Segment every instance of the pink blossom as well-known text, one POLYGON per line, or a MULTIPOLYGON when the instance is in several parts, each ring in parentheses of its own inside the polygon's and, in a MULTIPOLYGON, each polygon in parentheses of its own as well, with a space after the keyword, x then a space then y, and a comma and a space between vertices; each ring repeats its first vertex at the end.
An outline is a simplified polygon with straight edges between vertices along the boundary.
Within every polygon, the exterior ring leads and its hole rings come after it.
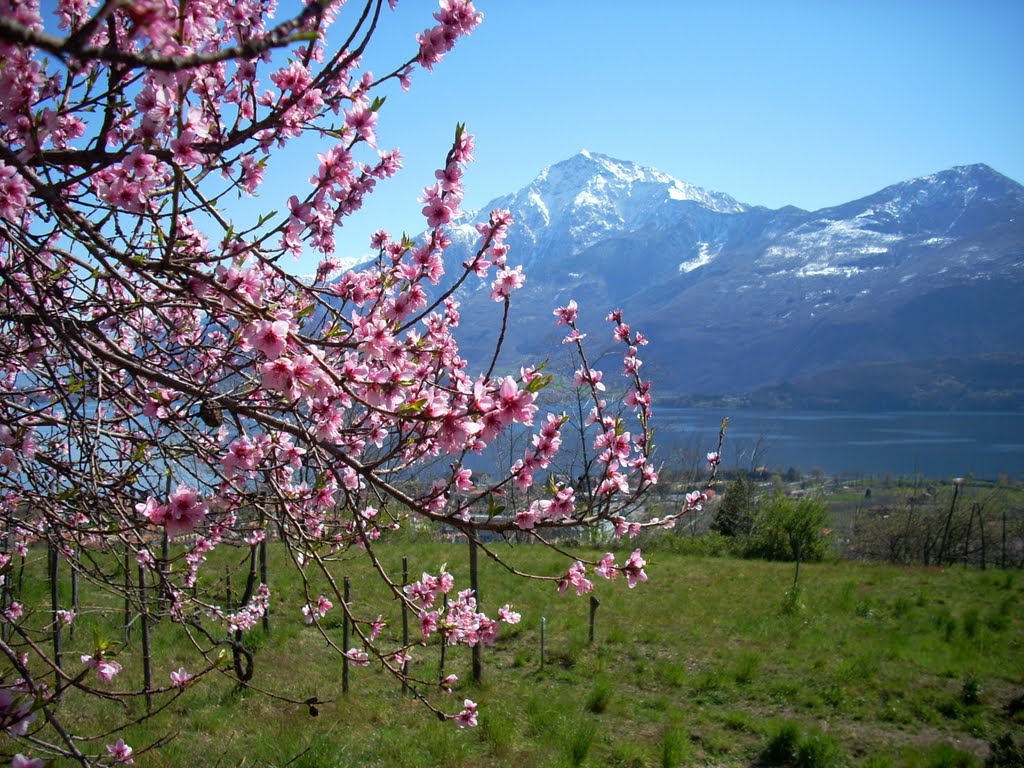
POLYGON ((435 611, 428 612, 426 611, 421 611, 419 616, 420 626, 420 630, 424 637, 428 637, 438 629, 439 612, 435 611))
POLYGON ((106 747, 113 760, 115 765, 123 765, 130 766, 134 764, 132 757, 133 749, 125 743, 123 739, 119 739, 115 744, 106 747))
POLYGON ((366 652, 353 647, 344 654, 349 661, 350 665, 354 667, 359 666, 369 666, 369 657, 366 652))
POLYGON ((521 614, 512 610, 510 605, 507 604, 498 610, 498 616, 500 620, 512 625, 519 623, 521 619, 521 614))
POLYGON ((14 755, 11 765, 11 768, 44 768, 44 762, 42 758, 28 758, 19 753, 14 755))
POLYGON ((450 692, 455 684, 458 682, 458 677, 454 674, 449 674, 442 680, 440 684, 441 688, 447 692, 450 692))
POLYGON ((577 304, 574 300, 570 300, 566 307, 555 309, 553 313, 558 319, 555 325, 570 325, 576 320, 578 309, 577 304))
POLYGON ((534 527, 539 516, 539 507, 533 505, 525 510, 521 510, 516 513, 515 520, 517 526, 522 530, 528 530, 534 527))
POLYGON ((357 106, 351 110, 344 110, 346 126, 352 130, 367 142, 371 147, 376 147, 376 137, 374 131, 374 127, 377 120, 377 113, 360 106, 357 106))
POLYGON ((593 588, 593 584, 590 580, 586 578, 586 569, 582 562, 576 560, 570 568, 565 578, 559 581, 558 588, 560 593, 565 593, 569 586, 573 586, 578 596, 591 592, 593 588))
POLYGON ((522 267, 518 266, 513 269, 503 268, 499 271, 495 279, 492 284, 492 290, 490 294, 490 298, 495 301, 502 301, 510 296, 511 292, 521 287, 525 281, 525 276, 522 272, 522 267))
POLYGON ((122 671, 121 665, 114 660, 105 658, 104 654, 101 650, 97 655, 82 655, 81 660, 84 665, 95 670, 98 678, 104 682, 109 682, 114 677, 122 671))
POLYGON ((626 577, 629 588, 633 588, 639 583, 646 582, 648 578, 647 574, 643 571, 646 561, 642 558, 640 549, 635 549, 625 564, 622 569, 626 577))
POLYGON ((321 594, 318 599, 316 605, 306 604, 302 609, 306 624, 310 624, 324 617, 327 612, 334 606, 327 597, 321 594))
POLYGON ((189 674, 182 666, 178 670, 170 672, 170 679, 173 686, 179 688, 183 688, 187 686, 189 682, 193 679, 193 675, 189 674))
POLYGON ((197 525, 201 524, 207 512, 207 504, 201 502, 198 492, 190 487, 179 484, 168 500, 163 519, 168 535, 173 536, 192 531, 197 525))
POLYGON ((703 492, 695 490, 686 494, 685 498, 687 511, 698 511, 702 509, 703 503, 707 501, 707 494, 703 492))
POLYGON ((473 727, 477 725, 477 704, 471 700, 465 698, 463 710, 454 718, 460 728, 473 727))
POLYGON ((37 715, 32 709, 32 701, 18 701, 10 688, 1 688, 0 693, 0 726, 13 736, 24 736, 31 725, 36 719, 37 715))
POLYGON ((283 353, 287 345, 290 323, 286 320, 262 320, 250 324, 246 330, 246 336, 257 350, 265 355, 268 360, 275 360, 283 353))
POLYGON ((583 367, 577 370, 574 375, 574 385, 577 386, 588 384, 598 391, 605 391, 606 387, 602 382, 603 374, 601 371, 591 369, 583 367))
POLYGON ((595 568, 595 572, 605 578, 610 580, 615 578, 618 574, 618 569, 615 562, 613 553, 606 553, 595 568))

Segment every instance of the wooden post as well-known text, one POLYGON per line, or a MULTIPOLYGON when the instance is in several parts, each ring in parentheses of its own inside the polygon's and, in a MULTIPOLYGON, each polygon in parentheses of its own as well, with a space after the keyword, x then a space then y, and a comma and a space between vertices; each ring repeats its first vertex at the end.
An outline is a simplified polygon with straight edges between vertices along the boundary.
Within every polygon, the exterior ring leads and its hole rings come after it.
POLYGON ((964 566, 969 565, 970 549, 970 541, 974 523, 975 514, 978 513, 980 523, 980 505, 976 503, 972 503, 970 510, 970 515, 964 542, 962 557, 964 566))
MULTIPOLYGON (((72 610, 77 614, 80 609, 80 603, 78 573, 79 554, 77 548, 73 549, 71 568, 71 592, 72 610)), ((75 622, 72 622, 69 627, 69 638, 73 640, 75 633, 75 622)))
POLYGON ((123 617, 124 627, 124 639, 125 645, 129 644, 131 631, 131 602, 130 595, 132 587, 131 578, 131 554, 129 549, 126 545, 123 558, 124 582, 124 613, 123 617))
POLYGON ((57 546, 53 541, 48 539, 47 543, 48 559, 48 573, 50 582, 52 617, 53 622, 52 637, 55 664, 58 668, 62 668, 62 623, 59 617, 60 604, 59 599, 59 573, 58 569, 59 563, 59 554, 57 546))
MULTIPOLYGON (((477 602, 477 611, 481 610, 481 602, 479 590, 478 569, 478 558, 477 545, 475 539, 470 536, 469 540, 470 544, 470 585, 477 602)), ((472 647, 472 674, 474 682, 478 684, 482 682, 482 652, 483 650, 482 643, 478 643, 472 647)))
POLYGON ((540 669, 543 670, 545 665, 545 645, 546 623, 546 618, 541 616, 540 625, 540 669))
MULTIPOLYGON (((407 604, 403 599, 402 604, 402 618, 403 648, 407 649, 409 644, 409 612, 407 604)), ((409 663, 407 659, 403 664, 402 671, 403 675, 402 686, 403 693, 412 693, 407 681, 409 667, 409 663)), ((404 556, 402 558, 402 583, 403 587, 408 585, 409 581, 408 558, 404 556)))
POLYGON ((937 564, 942 565, 945 561, 947 554, 947 548, 949 544, 949 536, 953 517, 956 509, 956 505, 961 487, 963 481, 959 477, 954 480, 954 492, 949 512, 946 518, 942 536, 937 564))
POLYGON ((595 623, 597 610, 600 604, 595 596, 591 595, 590 598, 590 608, 589 631, 589 644, 593 645, 595 637, 595 623))
MULTIPOLYGON (((345 612, 343 620, 343 646, 344 652, 348 652, 350 640, 350 624, 348 615, 350 594, 350 579, 346 576, 343 581, 343 592, 345 607, 345 612)), ((347 694, 349 690, 349 665, 347 657, 343 663, 342 680, 342 686, 343 694, 347 694)))
POLYGON ((148 612, 148 601, 146 590, 145 570, 143 564, 138 565, 138 577, 139 595, 141 610, 141 624, 145 697, 147 713, 153 713, 153 699, 152 660, 150 638, 150 626, 148 612))
POLYGON ((169 537, 165 528, 161 535, 161 540, 160 557, 155 570, 157 585, 155 592, 158 603, 158 609, 162 612, 170 601, 170 592, 167 582, 167 575, 169 566, 170 554, 170 544, 169 537))

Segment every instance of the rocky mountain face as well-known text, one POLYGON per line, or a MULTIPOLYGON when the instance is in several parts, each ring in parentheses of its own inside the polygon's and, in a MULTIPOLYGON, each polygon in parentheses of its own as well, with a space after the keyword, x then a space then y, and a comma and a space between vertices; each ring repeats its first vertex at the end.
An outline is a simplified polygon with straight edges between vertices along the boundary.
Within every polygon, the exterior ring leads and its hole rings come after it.
MULTIPOLYGON (((501 360, 509 368, 548 357, 558 366, 560 331, 553 326, 552 309, 575 297, 599 355, 609 334, 602 319, 607 310, 622 307, 630 323, 650 336, 646 368, 662 394, 737 393, 866 363, 892 363, 1024 353, 1024 187, 984 165, 964 166, 896 184, 862 199, 812 212, 790 207, 775 210, 742 204, 729 196, 688 185, 658 171, 584 151, 543 171, 527 188, 494 201, 452 231, 451 259, 465 260, 477 238, 473 225, 494 208, 509 208, 517 222, 510 235, 509 263, 525 265, 527 284, 514 295, 511 326, 501 360)), ((463 298, 463 351, 472 362, 489 360, 496 322, 486 286, 463 298)))

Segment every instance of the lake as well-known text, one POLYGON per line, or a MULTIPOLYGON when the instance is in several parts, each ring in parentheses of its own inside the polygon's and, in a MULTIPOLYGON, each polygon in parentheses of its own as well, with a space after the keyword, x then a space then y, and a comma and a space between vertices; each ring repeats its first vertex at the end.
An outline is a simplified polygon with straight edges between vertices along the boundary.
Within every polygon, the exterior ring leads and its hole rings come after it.
POLYGON ((691 461, 714 448, 721 419, 728 416, 730 421, 723 450, 723 466, 762 467, 783 471, 791 466, 806 472, 817 467, 830 474, 849 473, 868 475, 909 475, 920 473, 930 477, 962 476, 971 473, 980 478, 994 478, 1003 473, 1014 479, 1024 479, 1024 413, 896 412, 863 413, 659 408, 655 407, 655 439, 661 461, 691 461))

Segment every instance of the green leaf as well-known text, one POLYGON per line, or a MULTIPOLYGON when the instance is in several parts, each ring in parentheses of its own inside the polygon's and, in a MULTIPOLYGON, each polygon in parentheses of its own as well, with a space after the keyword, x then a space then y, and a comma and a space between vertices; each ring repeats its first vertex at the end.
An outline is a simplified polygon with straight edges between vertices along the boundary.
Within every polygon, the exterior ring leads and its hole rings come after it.
POLYGON ((494 494, 488 494, 488 520, 503 512, 506 508, 506 506, 502 504, 498 504, 497 500, 494 494))
POLYGON ((526 391, 534 394, 549 385, 553 379, 553 375, 547 373, 546 375, 538 376, 530 381, 525 387, 526 391))
POLYGON ((403 405, 399 412, 400 415, 421 413, 427 402, 426 398, 421 398, 409 403, 403 405))
POLYGON ((386 100, 386 97, 376 97, 369 108, 371 112, 377 112, 384 104, 386 100))
POLYGON ((271 219, 277 216, 278 212, 279 211, 275 210, 270 212, 259 217, 256 227, 260 227, 261 226, 271 219))
POLYGON ((555 495, 559 490, 553 473, 549 473, 547 481, 547 489, 550 494, 555 495))

